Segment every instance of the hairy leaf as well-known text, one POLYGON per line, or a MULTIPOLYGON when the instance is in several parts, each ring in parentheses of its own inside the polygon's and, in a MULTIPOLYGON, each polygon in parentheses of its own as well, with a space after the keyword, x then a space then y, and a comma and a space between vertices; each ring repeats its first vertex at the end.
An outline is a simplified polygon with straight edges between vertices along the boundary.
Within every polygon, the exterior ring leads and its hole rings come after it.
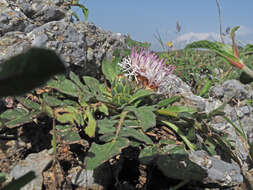
POLYGON ((172 104, 172 103, 177 101, 180 100, 180 96, 172 96, 174 97, 164 99, 158 102, 157 106, 160 107, 168 106, 168 105, 172 104))
POLYGON ((23 116, 18 117, 11 120, 5 123, 5 124, 8 128, 12 128, 20 126, 26 123, 29 123, 33 121, 33 118, 35 118, 42 113, 39 111, 31 111, 31 112, 23 116))
POLYGON ((29 109, 40 110, 41 108, 41 106, 37 103, 27 98, 21 97, 17 97, 17 100, 23 105, 27 108, 29 109))
POLYGON ((80 80, 78 76, 73 72, 71 71, 69 75, 70 78, 81 90, 84 89, 85 86, 84 85, 80 80))
POLYGON ((66 79, 62 81, 52 80, 51 79, 48 83, 48 86, 57 90, 58 90, 58 91, 63 93, 74 97, 78 97, 78 95, 80 92, 78 88, 75 83, 74 83, 71 81, 67 79, 66 79))
POLYGON ((104 59, 102 65, 102 71, 108 81, 109 80, 111 82, 115 79, 117 75, 121 73, 120 71, 120 67, 116 61, 109 62, 108 60, 104 59))
POLYGON ((78 133, 78 132, 72 129, 74 128, 70 125, 56 125, 57 133, 61 138, 63 140, 67 141, 69 143, 74 143, 81 140, 81 138, 78 133))
POLYGON ((201 48, 208 49, 215 52, 216 53, 224 58, 230 62, 234 62, 235 63, 239 62, 238 58, 237 57, 233 55, 233 50, 231 46, 229 45, 218 42, 211 42, 206 40, 202 40, 202 41, 193 42, 193 43, 187 45, 186 48, 201 48))
POLYGON ((148 136, 143 133, 143 131, 135 129, 128 127, 124 127, 120 130, 120 134, 119 135, 123 137, 132 137, 138 140, 138 141, 145 142, 147 144, 152 144, 153 142, 148 136))
POLYGON ((115 120, 104 118, 103 120, 98 120, 99 133, 105 134, 106 133, 115 133, 116 129, 115 124, 119 121, 115 120))
POLYGON ((162 121, 162 123, 166 124, 168 126, 176 132, 183 140, 188 147, 192 150, 196 150, 196 149, 195 145, 191 143, 180 129, 180 128, 173 124, 173 123, 166 121, 162 121))
POLYGON ((154 94, 154 92, 143 89, 138 90, 135 94, 134 94, 131 96, 129 104, 130 104, 139 99, 144 98, 153 94, 154 94))
POLYGON ((156 124, 156 115, 152 112, 156 109, 152 106, 143 106, 138 108, 132 107, 134 106, 130 106, 125 108, 127 109, 125 110, 129 111, 133 111, 136 116, 143 130, 145 131, 152 127, 154 127, 156 124))
POLYGON ((86 158, 86 161, 87 169, 91 169, 90 170, 94 169, 104 162, 108 160, 112 157, 120 153, 122 149, 128 146, 129 142, 127 139, 122 138, 118 138, 116 141, 112 141, 103 145, 93 144, 92 145, 90 149, 86 158))

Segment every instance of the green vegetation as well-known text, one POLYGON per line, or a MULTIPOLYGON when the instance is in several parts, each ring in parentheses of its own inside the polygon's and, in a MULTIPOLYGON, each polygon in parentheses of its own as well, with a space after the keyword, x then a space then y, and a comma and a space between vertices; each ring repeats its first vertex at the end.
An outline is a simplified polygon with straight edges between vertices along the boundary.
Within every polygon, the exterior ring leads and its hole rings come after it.
MULTIPOLYGON (((8 109, 0 114, 1 129, 21 126, 26 123, 31 123, 36 119, 45 117, 49 120, 53 120, 53 128, 54 132, 52 144, 55 152, 55 163, 57 159, 56 155, 57 149, 56 135, 70 143, 84 139, 88 141, 90 145, 86 159, 86 165, 88 169, 94 169, 114 156, 121 154, 122 149, 130 146, 140 148, 139 157, 140 161, 147 164, 154 160, 162 170, 169 160, 168 153, 173 156, 183 155, 186 160, 190 162, 187 156, 189 150, 205 150, 212 156, 220 153, 216 150, 221 150, 226 156, 235 161, 241 166, 240 161, 236 154, 232 143, 227 139, 227 135, 211 128, 208 123, 216 115, 224 116, 224 105, 208 114, 203 113, 191 107, 178 105, 182 97, 177 96, 159 99, 154 91, 147 89, 143 85, 137 84, 135 80, 128 79, 123 74, 118 64, 122 58, 119 54, 128 55, 133 46, 148 48, 150 44, 137 42, 127 38, 129 49, 117 51, 111 63, 104 59, 102 66, 102 70, 107 82, 102 82, 90 76, 79 76, 71 71, 68 75, 57 75, 46 83, 43 87, 34 91, 32 100, 25 96, 16 96, 17 101, 23 106, 12 109, 8 109), (163 138, 155 139, 151 134, 154 129, 162 130, 162 127, 170 131, 173 138, 163 138), (203 142, 198 141, 197 134, 202 137, 203 142)), ((221 56, 229 51, 233 53, 232 48, 227 45, 211 48, 219 43, 203 42, 195 42, 184 50, 158 53, 160 57, 168 58, 167 62, 177 66, 176 74, 192 87, 193 92, 203 97, 208 97, 210 88, 230 78, 240 78, 241 71, 232 68, 221 56), (207 51, 187 49, 190 47, 197 47, 214 49, 215 53, 207 51), (220 49, 225 47, 227 49, 220 53, 220 49)), ((4 96, 11 95, 20 95, 46 82, 52 75, 64 72, 64 68, 57 59, 54 73, 50 73, 50 76, 40 76, 32 86, 27 85, 27 80, 35 80, 30 74, 39 68, 32 68, 23 73, 19 73, 9 69, 8 64, 17 65, 17 60, 21 60, 22 66, 30 68, 29 64, 34 58, 28 54, 22 54, 9 60, 4 68, 8 70, 8 76, 0 79, 0 84, 4 84, 7 79, 11 79, 13 84, 21 85, 24 90, 18 89, 16 93, 10 86, 4 86, 4 96), (24 83, 18 79, 28 77, 24 83)), ((246 64, 253 59, 252 53, 252 44, 238 50, 238 57, 232 57, 226 53, 225 59, 235 61, 239 60, 239 55, 244 59, 246 64)), ((227 118, 238 133, 248 143, 249 157, 252 152, 252 146, 248 141, 242 128, 238 127, 227 118)), ((192 179, 192 174, 184 174, 185 183, 192 179)), ((203 180, 203 175, 199 175, 193 180, 203 180)), ((1 173, 0 184, 6 178, 1 173)), ((165 175, 171 178, 172 174, 165 171, 165 175)), ((5 69, 0 72, 5 73, 5 69)), ((179 174, 177 179, 181 179, 179 174)), ((50 59, 54 57, 49 55, 50 59)))

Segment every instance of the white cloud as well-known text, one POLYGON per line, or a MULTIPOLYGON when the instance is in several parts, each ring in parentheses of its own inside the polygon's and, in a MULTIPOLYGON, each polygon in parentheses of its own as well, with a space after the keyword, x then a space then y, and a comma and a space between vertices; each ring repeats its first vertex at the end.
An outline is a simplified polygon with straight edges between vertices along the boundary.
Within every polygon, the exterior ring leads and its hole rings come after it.
MULTIPOLYGON (((211 32, 202 33, 194 32, 190 32, 188 33, 182 34, 174 39, 172 41, 174 45, 174 49, 181 49, 185 47, 186 45, 195 41, 205 40, 214 41, 221 41, 219 33, 211 32)), ((253 44, 253 28, 251 28, 244 26, 240 26, 240 27, 236 33, 236 40, 238 44, 239 45, 243 46, 249 43, 252 44, 253 44)), ((151 49, 158 51, 161 50, 161 47, 157 41, 153 41, 152 44, 151 49)), ((225 36, 223 36, 223 38, 226 44, 231 44, 230 34, 225 36)))
POLYGON ((240 27, 236 33, 238 35, 243 36, 252 35, 253 33, 253 29, 242 25, 241 27, 240 25, 240 27))
MULTIPOLYGON (((214 41, 220 41, 220 35, 216 33, 212 32, 208 33, 201 33, 189 32, 191 33, 186 33, 181 35, 174 40, 173 41, 174 46, 176 49, 180 49, 186 47, 184 46, 195 41, 205 40, 214 41)), ((231 40, 227 37, 224 37, 225 43, 229 43, 230 41, 231 40)))

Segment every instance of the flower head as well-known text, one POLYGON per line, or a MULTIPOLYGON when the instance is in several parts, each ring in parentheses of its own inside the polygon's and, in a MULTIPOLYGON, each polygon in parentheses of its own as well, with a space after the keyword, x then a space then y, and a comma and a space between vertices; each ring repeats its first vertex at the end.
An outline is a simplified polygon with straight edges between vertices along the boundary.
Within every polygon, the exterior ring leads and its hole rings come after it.
POLYGON ((134 77, 137 82, 137 83, 142 82, 144 82, 141 80, 146 80, 147 82, 146 86, 150 88, 156 89, 165 81, 166 77, 172 73, 175 69, 175 65, 171 65, 167 66, 166 63, 167 60, 158 58, 158 56, 150 51, 141 49, 139 52, 135 49, 137 48, 132 48, 132 50, 131 55, 123 59, 123 61, 119 64, 121 67, 123 72, 125 72, 125 75, 129 77, 134 77))

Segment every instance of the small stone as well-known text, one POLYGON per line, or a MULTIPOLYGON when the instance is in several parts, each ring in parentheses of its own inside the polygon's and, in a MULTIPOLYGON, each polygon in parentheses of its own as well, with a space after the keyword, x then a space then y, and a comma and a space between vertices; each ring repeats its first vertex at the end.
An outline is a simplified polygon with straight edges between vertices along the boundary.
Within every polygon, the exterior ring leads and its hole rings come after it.
POLYGON ((218 86, 214 88, 213 89, 211 93, 214 97, 221 98, 224 96, 224 91, 222 87, 220 86, 218 86))
POLYGON ((244 111, 243 113, 241 109, 237 109, 236 112, 238 117, 241 118, 244 116, 244 111))
POLYGON ((52 160, 52 156, 48 154, 47 150, 44 150, 44 151, 37 153, 29 154, 26 158, 26 159, 19 162, 12 170, 10 174, 10 175, 16 179, 22 176, 28 172, 30 171, 34 171, 36 175, 36 178, 22 188, 20 189, 23 190, 32 190, 30 189, 37 190, 41 190, 43 182, 43 178, 42 173, 45 168, 50 164, 52 160))
POLYGON ((222 85, 222 87, 224 91, 224 96, 225 96, 229 99, 230 99, 234 98, 239 100, 243 100, 247 98, 248 94, 247 90, 245 89, 245 85, 244 85, 237 80, 229 80, 225 81, 222 85))
POLYGON ((246 115, 250 113, 250 110, 248 106, 244 106, 240 108, 241 112, 245 114, 246 115))
POLYGON ((54 31, 58 31, 56 30, 60 29, 56 26, 54 26, 53 29, 54 31))

